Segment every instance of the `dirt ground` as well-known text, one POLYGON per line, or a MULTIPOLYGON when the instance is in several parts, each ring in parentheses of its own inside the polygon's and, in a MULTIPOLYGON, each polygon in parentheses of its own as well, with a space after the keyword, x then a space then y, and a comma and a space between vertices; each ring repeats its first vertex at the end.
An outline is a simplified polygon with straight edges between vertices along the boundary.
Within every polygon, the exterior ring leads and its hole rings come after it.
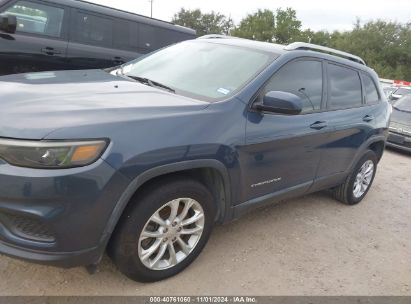
POLYGON ((411 295, 411 155, 387 150, 379 167, 373 188, 361 204, 351 207, 337 203, 326 193, 319 193, 287 201, 252 213, 228 225, 216 227, 205 250, 195 262, 180 275, 162 282, 151 284, 140 284, 129 280, 119 273, 108 258, 104 259, 97 273, 91 276, 82 268, 66 270, 32 264, 0 256, 0 295, 411 295))

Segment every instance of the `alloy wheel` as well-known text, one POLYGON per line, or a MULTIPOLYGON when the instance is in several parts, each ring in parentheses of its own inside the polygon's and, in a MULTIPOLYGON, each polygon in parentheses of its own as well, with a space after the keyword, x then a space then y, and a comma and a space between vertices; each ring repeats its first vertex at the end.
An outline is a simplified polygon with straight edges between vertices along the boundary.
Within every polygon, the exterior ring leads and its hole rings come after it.
POLYGON ((355 198, 359 198, 364 195, 364 194, 368 189, 371 183, 373 177, 374 171, 374 165, 373 161, 369 160, 367 160, 361 167, 358 173, 357 174, 355 181, 354 180, 353 194, 355 198))
POLYGON ((154 213, 146 223, 139 237, 138 250, 138 254, 141 261, 146 267, 152 270, 162 270, 170 268, 178 264, 191 254, 201 237, 204 229, 204 212, 199 202, 190 198, 178 198, 165 204, 154 213))

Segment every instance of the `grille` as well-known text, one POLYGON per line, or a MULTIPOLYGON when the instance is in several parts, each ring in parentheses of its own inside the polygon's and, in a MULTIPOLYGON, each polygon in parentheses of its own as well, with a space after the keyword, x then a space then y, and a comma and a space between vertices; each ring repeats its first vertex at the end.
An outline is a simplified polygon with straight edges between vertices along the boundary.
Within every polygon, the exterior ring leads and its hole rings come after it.
POLYGON ((24 216, 13 214, 5 214, 6 216, 9 228, 12 232, 18 236, 28 239, 45 242, 52 242, 56 240, 47 224, 39 220, 31 218, 24 216))

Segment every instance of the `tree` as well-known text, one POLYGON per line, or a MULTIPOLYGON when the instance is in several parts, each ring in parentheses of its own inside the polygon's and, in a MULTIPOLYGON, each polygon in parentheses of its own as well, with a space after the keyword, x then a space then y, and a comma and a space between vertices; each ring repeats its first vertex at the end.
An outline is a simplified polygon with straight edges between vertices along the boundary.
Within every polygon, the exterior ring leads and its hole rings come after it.
POLYGON ((306 31, 301 32, 300 37, 302 42, 306 42, 319 45, 330 47, 332 46, 332 34, 326 31, 321 31, 315 32, 310 29, 304 30, 306 31))
POLYGON ((290 8, 283 9, 279 8, 276 12, 276 18, 274 34, 275 38, 275 42, 281 44, 288 44, 296 41, 300 39, 301 33, 301 21, 298 20, 296 16, 296 11, 290 8))
POLYGON ((287 44, 294 41, 297 41, 301 34, 301 21, 298 20, 296 16, 296 11, 290 8, 283 9, 279 8, 275 13, 270 10, 258 10, 255 14, 250 14, 240 22, 239 26, 235 28, 232 32, 234 36, 268 42, 274 42, 282 44, 287 44))
POLYGON ((304 31, 302 40, 316 44, 330 47, 351 53, 360 56, 366 61, 367 65, 371 67, 378 73, 380 77, 385 78, 411 80, 411 24, 401 24, 394 22, 388 22, 380 20, 372 21, 362 24, 360 20, 356 20, 352 31, 339 32, 337 31, 331 33, 324 31, 314 32, 310 30, 304 31))
POLYGON ((240 22, 239 26, 232 31, 232 35, 238 37, 256 40, 270 42, 274 42, 275 30, 275 16, 273 12, 269 10, 258 10, 255 14, 250 14, 240 22))
POLYGON ((204 14, 199 9, 193 10, 185 10, 183 7, 179 12, 174 15, 172 22, 176 24, 188 27, 196 30, 198 36, 202 36, 208 34, 220 34, 229 35, 231 29, 235 26, 231 18, 229 18, 222 14, 213 12, 204 14))
POLYGON ((178 24, 194 28, 199 35, 214 33, 221 34, 230 34, 239 37, 268 42, 286 44, 296 41, 303 41, 334 48, 360 56, 383 78, 411 80, 411 23, 403 24, 378 20, 371 21, 363 24, 359 19, 354 23, 353 30, 340 32, 316 31, 309 29, 302 30, 302 24, 296 15, 296 11, 291 8, 279 9, 274 12, 270 10, 259 10, 253 14, 248 14, 235 28, 232 19, 218 13, 202 14, 200 10, 191 11, 182 9, 175 16, 173 21, 178 24))
POLYGON ((332 47, 355 54, 363 58, 370 67, 374 68, 381 77, 399 79, 411 79, 411 25, 407 24, 403 25, 395 22, 388 22, 380 20, 372 21, 368 22, 363 25, 357 20, 352 31, 341 33, 337 36, 332 37, 332 47))

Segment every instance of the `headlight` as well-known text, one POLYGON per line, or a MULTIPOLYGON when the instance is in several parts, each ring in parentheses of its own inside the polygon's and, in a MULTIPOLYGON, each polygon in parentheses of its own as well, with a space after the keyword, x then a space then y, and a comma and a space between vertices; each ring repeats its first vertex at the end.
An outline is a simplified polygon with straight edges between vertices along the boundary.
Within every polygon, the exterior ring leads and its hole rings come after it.
POLYGON ((108 143, 104 140, 67 142, 63 141, 35 141, 0 139, 0 157, 10 164, 17 166, 35 168, 41 168, 45 169, 52 168, 56 169, 61 168, 67 168, 78 167, 88 165, 96 161, 102 155, 108 143))

